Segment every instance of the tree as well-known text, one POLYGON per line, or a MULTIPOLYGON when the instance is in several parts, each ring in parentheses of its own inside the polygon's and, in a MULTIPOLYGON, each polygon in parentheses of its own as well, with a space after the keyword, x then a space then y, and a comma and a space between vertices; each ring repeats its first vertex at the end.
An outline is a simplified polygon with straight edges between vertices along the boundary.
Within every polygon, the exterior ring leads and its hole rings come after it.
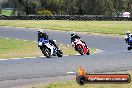
POLYGON ((128 0, 113 0, 115 10, 118 12, 123 12, 127 7, 128 0))
POLYGON ((108 16, 113 14, 114 10, 113 4, 112 0, 84 0, 84 6, 85 10, 84 8, 85 12, 84 10, 85 14, 90 15, 107 15, 108 16))
POLYGON ((39 1, 34 1, 32 0, 28 1, 30 0, 25 0, 21 1, 23 0, 18 0, 22 7, 23 7, 23 11, 28 15, 33 14, 35 14, 36 10, 40 5, 39 1))
POLYGON ((113 15, 114 11, 113 3, 112 0, 100 0, 99 3, 99 7, 100 15, 110 16, 113 15))
POLYGON ((43 6, 45 10, 46 9, 50 11, 54 14, 57 14, 61 15, 62 13, 62 9, 63 11, 62 7, 64 2, 64 0, 46 0, 41 2, 43 2, 43 6), (44 6, 44 4, 45 4, 45 5, 44 6))
POLYGON ((35 14, 35 13, 39 6, 41 6, 40 1, 38 0, 10 0, 13 4, 15 9, 16 9, 22 12, 26 13, 26 15, 35 14))
MULTIPOLYGON (((79 12, 78 13, 79 9, 79 0, 65 0, 64 3, 63 9, 64 9, 66 15, 77 15, 79 12)), ((82 9, 80 5, 80 11, 82 9)), ((80 2, 80 4, 81 4, 81 3, 80 2)))
POLYGON ((2 9, 0 5, 0 14, 2 14, 2 9))
POLYGON ((10 0, 8 1, 12 1, 13 4, 12 4, 18 11, 26 13, 27 15, 31 14, 35 14, 37 10, 39 11, 43 10, 47 10, 52 12, 53 15, 103 15, 110 16, 114 14, 112 13, 119 12, 128 11, 132 13, 132 0, 10 0))
POLYGON ((131 14, 131 18, 132 16, 132 0, 127 0, 129 1, 128 4, 128 10, 131 14))

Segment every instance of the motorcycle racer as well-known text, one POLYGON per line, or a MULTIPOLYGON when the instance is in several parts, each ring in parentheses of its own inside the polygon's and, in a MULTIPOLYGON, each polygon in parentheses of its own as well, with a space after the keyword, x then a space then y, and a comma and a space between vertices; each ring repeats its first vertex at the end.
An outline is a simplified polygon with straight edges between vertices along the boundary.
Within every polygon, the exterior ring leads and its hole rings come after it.
POLYGON ((129 38, 129 43, 131 47, 132 45, 132 34, 129 38))
POLYGON ((46 34, 46 32, 45 34, 43 30, 38 30, 38 42, 40 38, 45 38, 43 39, 47 40, 52 44, 59 50, 60 50, 56 44, 53 40, 49 39, 49 35, 46 34))
POLYGON ((75 39, 80 39, 81 41, 81 42, 85 44, 86 48, 87 47, 86 43, 82 40, 81 39, 81 37, 76 34, 75 34, 74 30, 71 34, 71 43, 73 47, 75 43, 74 44, 75 39))
POLYGON ((131 50, 132 48, 132 33, 131 35, 130 31, 126 31, 125 40, 127 44, 128 42, 128 50, 131 50))
POLYGON ((76 51, 77 51, 82 55, 86 54, 89 55, 90 53, 89 49, 84 41, 80 39, 80 36, 76 35, 75 32, 72 32, 71 35, 71 43, 72 47, 74 47, 76 51))
POLYGON ((125 39, 126 43, 128 43, 131 35, 130 31, 126 31, 125 39))

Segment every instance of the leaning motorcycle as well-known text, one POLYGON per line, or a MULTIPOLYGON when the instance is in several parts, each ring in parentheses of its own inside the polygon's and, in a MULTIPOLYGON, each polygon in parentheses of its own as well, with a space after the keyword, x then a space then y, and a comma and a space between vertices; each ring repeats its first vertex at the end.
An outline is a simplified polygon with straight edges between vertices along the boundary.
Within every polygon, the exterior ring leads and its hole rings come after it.
POLYGON ((131 50, 132 48, 132 38, 130 38, 132 35, 130 36, 131 35, 127 36, 129 35, 125 35, 125 40, 128 45, 128 48, 126 49, 131 50))
POLYGON ((76 51, 77 51, 82 55, 86 54, 89 55, 90 53, 90 52, 87 46, 79 39, 75 39, 74 43, 72 43, 72 47, 74 47, 76 51))
POLYGON ((51 56, 55 56, 62 57, 63 55, 63 54, 62 50, 59 50, 52 44, 47 40, 43 39, 45 38, 40 38, 38 44, 38 48, 39 46, 41 50, 45 57, 46 55, 47 58, 51 58, 51 56))

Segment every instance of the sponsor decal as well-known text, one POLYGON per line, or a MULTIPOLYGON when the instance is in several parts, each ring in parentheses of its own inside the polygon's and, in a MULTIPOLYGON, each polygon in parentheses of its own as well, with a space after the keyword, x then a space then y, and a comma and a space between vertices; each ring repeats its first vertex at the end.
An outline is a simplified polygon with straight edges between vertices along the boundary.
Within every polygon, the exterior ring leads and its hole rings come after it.
POLYGON ((79 85, 83 85, 87 83, 87 84, 94 83, 130 83, 131 81, 131 76, 128 74, 87 74, 85 70, 80 66, 77 70, 76 79, 76 80, 79 85))

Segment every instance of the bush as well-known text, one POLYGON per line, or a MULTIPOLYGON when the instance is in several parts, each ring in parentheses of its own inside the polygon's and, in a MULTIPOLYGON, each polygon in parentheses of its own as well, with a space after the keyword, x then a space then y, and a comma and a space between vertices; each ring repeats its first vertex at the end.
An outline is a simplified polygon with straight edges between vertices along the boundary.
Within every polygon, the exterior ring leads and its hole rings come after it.
POLYGON ((38 15, 51 16, 52 16, 52 12, 48 10, 40 10, 42 11, 37 11, 36 14, 38 15))
POLYGON ((1 14, 7 16, 11 16, 13 12, 13 10, 8 10, 2 9, 2 10, 1 14))

